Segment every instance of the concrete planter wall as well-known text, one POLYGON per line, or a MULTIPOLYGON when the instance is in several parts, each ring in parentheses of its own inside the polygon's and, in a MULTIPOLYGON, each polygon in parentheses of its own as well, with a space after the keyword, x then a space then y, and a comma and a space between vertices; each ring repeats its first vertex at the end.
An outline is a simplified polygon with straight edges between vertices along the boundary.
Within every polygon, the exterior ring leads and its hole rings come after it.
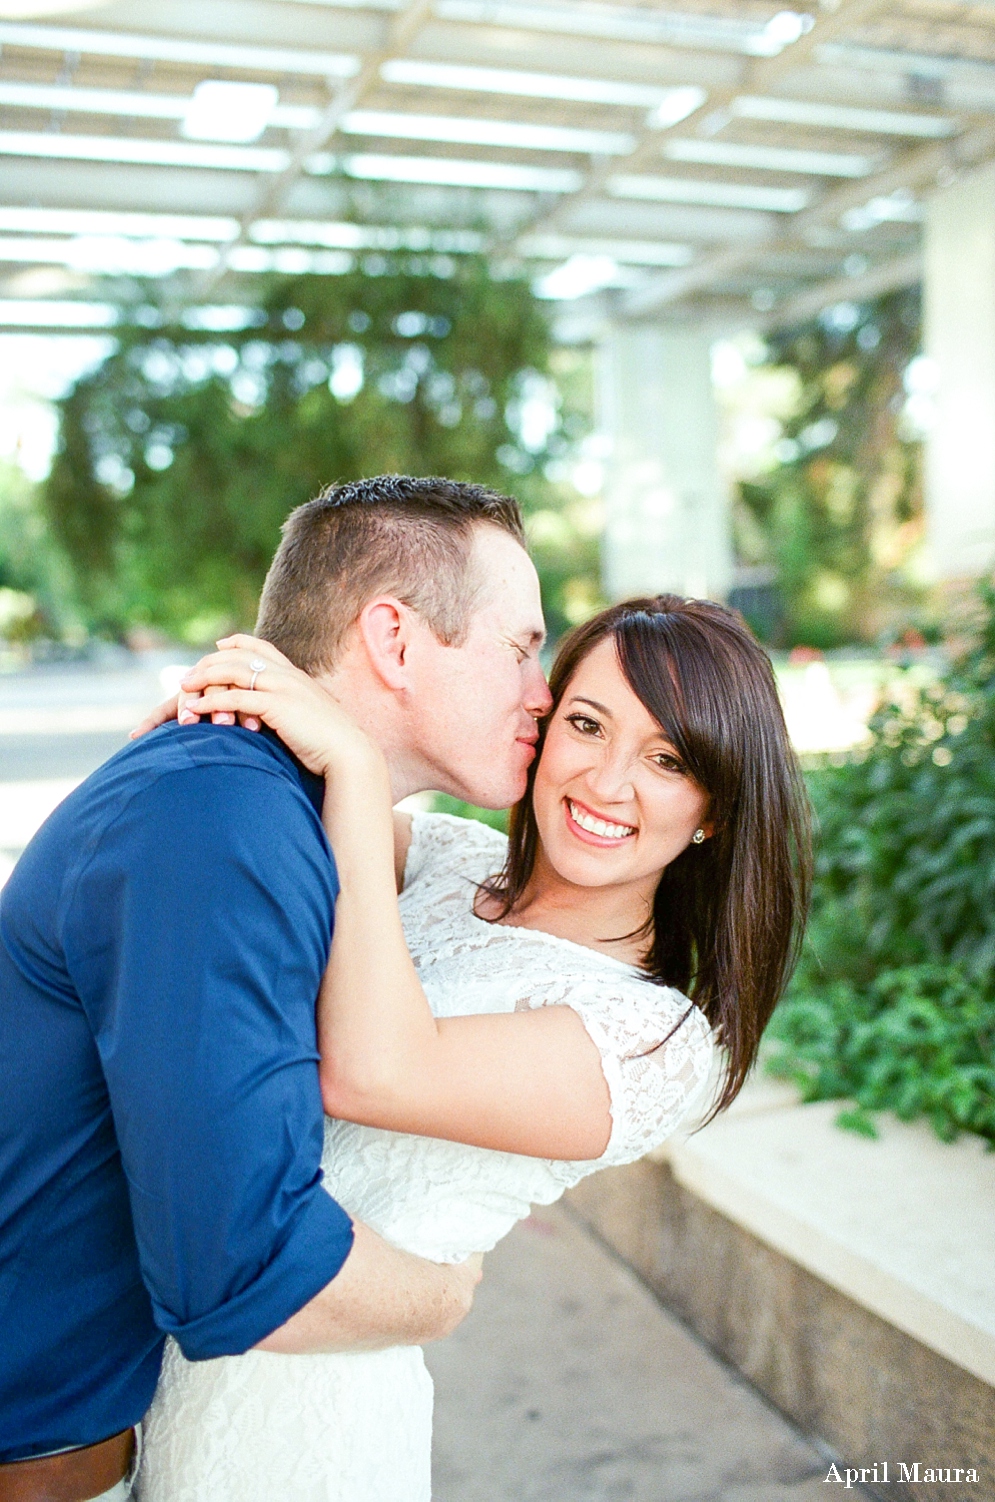
MULTIPOLYGON (((763 1236, 689 1186, 680 1159, 717 1128, 729 1134, 743 1126, 730 1119, 671 1151, 672 1161, 646 1161, 592 1176, 569 1193, 569 1205, 713 1348, 807 1432, 821 1439, 850 1466, 871 1468, 889 1461, 889 1485, 867 1490, 883 1499, 905 1496, 920 1502, 947 1502, 955 1496, 995 1499, 995 1387, 983 1376, 934 1348, 957 1337, 957 1325, 941 1329, 929 1299, 911 1285, 896 1317, 907 1329, 868 1306, 879 1292, 882 1307, 894 1307, 895 1293, 883 1278, 881 1291, 855 1278, 845 1256, 838 1257, 839 1276, 821 1276, 776 1244, 784 1235, 763 1236), (920 1482, 897 1485, 898 1462, 933 1469, 979 1468, 978 1485, 920 1482), (920 1318, 927 1340, 910 1330, 920 1318)), ((867 1152, 878 1144, 847 1140, 821 1108, 795 1107, 795 1111, 819 1110, 842 1142, 829 1141, 834 1153, 867 1152)), ((983 1329, 968 1362, 985 1370, 987 1354, 983 1329)), ((962 1159, 973 1168, 979 1156, 968 1149, 950 1157, 953 1178, 962 1159)), ((973 1252, 992 1263, 995 1242, 973 1252)), ((803 1260, 827 1266, 825 1250, 803 1260)), ((782 1130, 788 1130, 791 1111, 779 1113, 782 1130)), ((995 1172, 991 1155, 981 1172, 995 1172)), ((831 1178, 824 1184, 827 1197, 834 1193, 831 1178)), ((882 1183, 882 1198, 893 1186, 882 1183)), ((943 1220, 943 1205, 932 1210, 943 1220)))

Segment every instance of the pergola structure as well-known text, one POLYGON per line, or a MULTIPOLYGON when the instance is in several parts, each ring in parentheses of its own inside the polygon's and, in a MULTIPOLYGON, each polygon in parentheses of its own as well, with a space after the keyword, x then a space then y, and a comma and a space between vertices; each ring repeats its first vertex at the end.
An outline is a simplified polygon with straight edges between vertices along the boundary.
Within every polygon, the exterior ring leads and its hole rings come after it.
MULTIPOLYGON (((271 269, 333 273, 382 248, 403 246, 450 255, 478 248, 530 268, 543 295, 563 299, 575 324, 604 345, 606 419, 616 438, 613 588, 642 586, 647 552, 713 561, 680 565, 666 583, 720 592, 728 576, 704 360, 715 329, 799 322, 836 303, 860 301, 921 279, 924 237, 944 315, 935 340, 967 339, 995 430, 995 355, 986 363, 984 340, 995 344, 995 274, 985 282, 988 251, 995 260, 995 41, 995 4, 982 0, 807 0, 806 8, 778 11, 775 0, 180 0, 67 3, 56 0, 0 0, 0 328, 99 327, 138 276, 160 275, 183 304, 237 305, 244 279, 271 269), (973 277, 981 304, 958 315, 973 277)), ((981 484, 986 517, 972 560, 995 544, 995 438, 981 484)))

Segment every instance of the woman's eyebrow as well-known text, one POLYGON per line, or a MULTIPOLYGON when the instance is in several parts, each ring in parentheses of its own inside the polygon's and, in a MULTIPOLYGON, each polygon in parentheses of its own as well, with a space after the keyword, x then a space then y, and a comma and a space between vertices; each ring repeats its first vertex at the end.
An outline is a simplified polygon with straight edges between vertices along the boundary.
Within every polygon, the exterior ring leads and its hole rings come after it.
POLYGON ((612 711, 606 706, 597 701, 592 700, 588 698, 579 696, 572 696, 569 702, 574 703, 586 704, 610 718, 613 718, 612 711))

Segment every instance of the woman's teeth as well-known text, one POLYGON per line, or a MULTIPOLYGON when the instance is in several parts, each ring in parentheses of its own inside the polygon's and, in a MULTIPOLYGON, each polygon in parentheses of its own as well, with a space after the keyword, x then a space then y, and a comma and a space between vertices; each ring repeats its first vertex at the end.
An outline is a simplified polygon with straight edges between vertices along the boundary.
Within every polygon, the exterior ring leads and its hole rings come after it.
POLYGON ((591 833, 604 838, 622 839, 635 832, 634 827, 618 824, 608 823, 586 812, 569 799, 568 804, 571 816, 580 827, 591 833))

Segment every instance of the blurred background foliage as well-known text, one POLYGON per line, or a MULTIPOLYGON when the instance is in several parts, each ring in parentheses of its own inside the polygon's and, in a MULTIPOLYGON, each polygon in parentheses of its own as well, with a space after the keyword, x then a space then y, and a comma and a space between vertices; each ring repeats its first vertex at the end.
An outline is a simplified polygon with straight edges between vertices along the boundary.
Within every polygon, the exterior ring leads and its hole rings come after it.
POLYGON ((921 436, 910 416, 906 383, 920 346, 919 293, 911 289, 867 305, 839 304, 810 325, 773 336, 763 348, 763 367, 792 376, 790 404, 783 417, 769 470, 740 481, 734 509, 735 548, 741 564, 768 571, 776 593, 756 610, 743 602, 751 623, 772 646, 832 648, 859 642, 873 642, 930 624, 924 592, 915 575, 916 550, 923 536, 922 453, 921 436))
POLYGON ((0 639, 20 646, 40 639, 63 640, 79 635, 79 625, 73 606, 74 587, 68 560, 55 544, 39 502, 38 488, 16 464, 0 462, 0 639))
MULTIPOLYGON (((186 327, 149 303, 147 326, 123 326, 114 352, 59 402, 59 440, 51 475, 36 492, 13 467, 0 474, 0 586, 31 601, 0 597, 0 636, 80 641, 88 635, 138 642, 152 635, 200 645, 230 627, 251 625, 258 591, 286 513, 330 482, 391 470, 475 479, 516 494, 525 508, 553 639, 600 605, 600 502, 573 482, 594 422, 591 352, 552 341, 548 311, 525 280, 496 277, 483 257, 373 255, 347 275, 273 280, 241 330, 186 327)), ((919 311, 915 293, 900 293, 872 305, 841 305, 816 322, 756 346, 726 422, 742 421, 750 401, 759 399, 769 433, 761 462, 729 464, 736 552, 742 577, 762 580, 733 597, 768 646, 828 648, 896 640, 911 627, 929 638, 936 630, 915 565, 922 532, 921 435, 909 417, 908 372, 916 366, 919 311)))
POLYGON ((995 1143, 995 588, 983 586, 972 638, 926 688, 907 685, 873 718, 871 747, 840 765, 826 765, 808 774, 819 827, 814 905, 801 963, 770 1030, 779 1047, 771 1068, 801 1085, 806 1099, 852 1097, 860 1108, 842 1119, 857 1130, 874 1131, 866 1111, 888 1108, 905 1118, 926 1114, 942 1138, 970 1129, 995 1143))
POLYGON ((438 473, 515 493, 527 512, 553 634, 597 608, 599 513, 560 473, 563 459, 591 425, 585 361, 570 350, 553 350, 545 310, 524 280, 493 278, 482 258, 376 257, 346 276, 274 281, 246 329, 229 333, 167 325, 129 329, 112 355, 63 399, 58 451, 41 495, 42 521, 68 568, 78 609, 93 633, 136 640, 150 630, 197 646, 232 628, 252 626, 258 594, 287 512, 332 482, 385 472, 438 473))

